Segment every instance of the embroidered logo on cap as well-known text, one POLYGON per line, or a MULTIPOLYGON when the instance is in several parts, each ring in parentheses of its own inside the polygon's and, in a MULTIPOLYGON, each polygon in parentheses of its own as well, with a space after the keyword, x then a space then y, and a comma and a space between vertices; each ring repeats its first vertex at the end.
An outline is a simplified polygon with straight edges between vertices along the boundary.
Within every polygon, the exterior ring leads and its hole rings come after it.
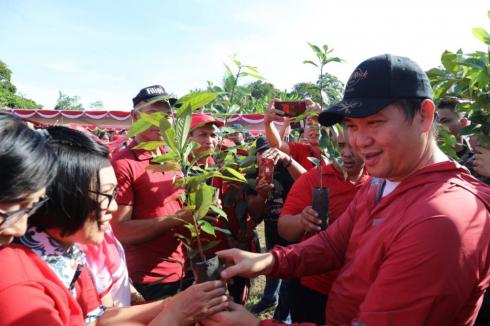
POLYGON ((363 106, 362 105, 362 102, 354 100, 349 100, 342 102, 339 104, 339 108, 338 111, 342 111, 346 114, 350 114, 352 109, 363 106))
POLYGON ((158 87, 153 87, 151 88, 147 88, 146 91, 148 95, 153 95, 164 94, 164 90, 162 88, 158 87))
POLYGON ((349 79, 346 86, 346 92, 349 92, 354 91, 354 87, 362 80, 368 77, 368 71, 366 70, 363 71, 362 69, 358 68, 352 73, 352 74, 349 79))

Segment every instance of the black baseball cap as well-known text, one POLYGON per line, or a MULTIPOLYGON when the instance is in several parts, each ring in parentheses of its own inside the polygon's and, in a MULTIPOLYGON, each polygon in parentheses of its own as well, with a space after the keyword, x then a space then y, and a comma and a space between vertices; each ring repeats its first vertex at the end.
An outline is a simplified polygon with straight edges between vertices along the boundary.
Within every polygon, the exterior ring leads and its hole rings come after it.
POLYGON ((256 142, 255 146, 257 154, 258 153, 264 151, 272 147, 270 145, 269 143, 265 137, 261 136, 256 139, 256 142))
POLYGON ((133 108, 136 110, 145 106, 158 102, 165 102, 172 106, 177 102, 177 99, 173 98, 165 91, 164 87, 157 85, 146 87, 140 90, 138 94, 133 99, 133 108))
POLYGON ((380 111, 388 105, 393 103, 401 99, 409 99, 413 98, 426 99, 432 99, 433 93, 427 75, 415 62, 408 58, 389 54, 383 54, 366 60, 357 66, 347 82, 342 101, 321 112, 319 116, 319 122, 326 127, 342 121, 344 117, 363 118, 374 114, 380 111))

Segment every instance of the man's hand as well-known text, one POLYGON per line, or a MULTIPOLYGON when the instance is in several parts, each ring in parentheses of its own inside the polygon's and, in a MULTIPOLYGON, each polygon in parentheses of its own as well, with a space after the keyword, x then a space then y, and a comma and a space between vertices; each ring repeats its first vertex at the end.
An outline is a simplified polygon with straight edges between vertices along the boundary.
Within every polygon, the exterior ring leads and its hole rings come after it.
POLYGON ((189 207, 184 207, 172 215, 172 218, 176 220, 176 224, 179 225, 186 223, 192 223, 193 221, 193 209, 189 207))
POLYGON ((259 321, 253 314, 248 311, 241 305, 237 304, 233 302, 230 302, 230 306, 228 311, 223 311, 213 315, 200 322, 205 326, 225 326, 229 325, 236 326, 255 326, 259 325, 259 321))
POLYGON ((321 231, 321 221, 318 217, 318 213, 310 206, 306 206, 303 210, 299 215, 300 220, 301 224, 302 225, 305 232, 315 233, 321 231))
POLYGON ((166 300, 164 307, 161 313, 163 315, 167 314, 166 319, 171 319, 178 325, 192 325, 196 322, 218 312, 223 311, 228 309, 230 304, 229 299, 225 294, 226 290, 224 282, 220 281, 212 281, 199 284, 194 284, 185 290, 166 300))
POLYGON ((256 181, 256 190, 258 194, 262 199, 266 200, 269 196, 274 186, 273 185, 268 183, 262 178, 258 178, 256 181))
POLYGON ((285 120, 285 116, 282 116, 283 112, 274 108, 274 105, 276 101, 280 101, 277 99, 272 99, 269 103, 267 110, 264 116, 264 123, 270 123, 274 121, 281 122, 285 120))
POLYGON ((263 158, 270 159, 274 161, 274 165, 276 165, 279 163, 284 164, 282 165, 287 165, 291 159, 292 159, 290 155, 287 154, 276 148, 271 148, 267 149, 262 155, 263 158))
POLYGON ((221 272, 221 277, 225 280, 229 280, 236 276, 242 276, 248 278, 253 278, 259 275, 266 275, 273 269, 275 262, 273 255, 270 253, 253 253, 236 249, 229 249, 227 250, 223 250, 216 253, 219 257, 229 265, 231 265, 221 272))
POLYGON ((474 159, 475 157, 474 164, 474 170, 479 174, 486 177, 490 177, 490 150, 480 146, 477 146, 475 150, 474 159))

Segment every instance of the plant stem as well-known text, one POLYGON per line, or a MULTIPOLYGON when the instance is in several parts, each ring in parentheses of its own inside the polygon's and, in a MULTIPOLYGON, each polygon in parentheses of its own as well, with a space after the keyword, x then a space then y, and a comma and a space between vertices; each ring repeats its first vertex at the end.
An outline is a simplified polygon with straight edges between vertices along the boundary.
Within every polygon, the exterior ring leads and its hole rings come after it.
POLYGON ((202 245, 199 234, 199 228, 197 224, 197 221, 194 214, 193 215, 193 222, 196 233, 196 239, 198 244, 198 248, 199 254, 203 263, 204 262, 206 261, 206 258, 203 251, 202 245))
POLYGON ((229 103, 228 111, 233 103, 234 93, 235 93, 235 89, 237 85, 241 70, 242 67, 240 66, 238 66, 238 70, 234 80, 234 83, 231 91, 229 103))

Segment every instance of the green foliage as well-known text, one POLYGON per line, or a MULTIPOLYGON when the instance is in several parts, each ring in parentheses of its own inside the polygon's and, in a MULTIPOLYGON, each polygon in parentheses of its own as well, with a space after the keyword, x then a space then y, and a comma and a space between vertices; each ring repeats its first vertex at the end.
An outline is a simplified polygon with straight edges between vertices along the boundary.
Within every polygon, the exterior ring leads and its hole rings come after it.
MULTIPOLYGON (((448 96, 459 98, 458 110, 465 113, 467 118, 471 121, 471 125, 463 130, 463 134, 468 135, 477 135, 481 145, 490 148, 490 50, 486 52, 478 51, 471 53, 463 53, 462 49, 454 53, 446 50, 441 57, 442 67, 432 69, 427 72, 434 91, 435 98, 438 99, 448 96)), ((473 28, 473 35, 485 44, 490 49, 490 35, 484 28, 473 28)), ((449 138, 445 137, 441 139, 443 148, 450 148, 444 142, 450 142, 449 138)))
POLYGON ((318 69, 319 73, 318 79, 316 83, 319 100, 317 101, 322 108, 326 105, 332 104, 332 100, 336 101, 340 99, 343 86, 341 82, 335 77, 329 74, 324 71, 326 65, 333 62, 342 63, 345 61, 338 57, 330 56, 334 49, 325 44, 321 48, 318 46, 308 42, 308 44, 316 57, 316 62, 312 60, 304 60, 302 63, 312 65, 318 69))
POLYGON ((81 97, 77 96, 70 96, 59 91, 59 96, 56 104, 54 109, 57 110, 83 110, 82 106, 79 102, 81 97))
POLYGON ((260 74, 257 68, 253 66, 246 65, 240 62, 234 54, 231 58, 233 70, 229 65, 225 64, 225 74, 222 82, 222 86, 218 86, 208 81, 208 85, 207 90, 211 92, 217 92, 221 93, 216 100, 213 106, 208 111, 212 113, 230 114, 243 113, 248 113, 257 112, 257 108, 263 110, 264 99, 252 96, 252 91, 258 92, 262 84, 239 85, 239 81, 244 77, 248 77, 260 81, 264 79, 260 74))
POLYGON ((43 107, 32 100, 25 97, 21 95, 16 94, 17 90, 16 86, 11 82, 12 71, 8 67, 4 62, 0 60, 0 107, 14 108, 19 109, 39 109, 43 107))

